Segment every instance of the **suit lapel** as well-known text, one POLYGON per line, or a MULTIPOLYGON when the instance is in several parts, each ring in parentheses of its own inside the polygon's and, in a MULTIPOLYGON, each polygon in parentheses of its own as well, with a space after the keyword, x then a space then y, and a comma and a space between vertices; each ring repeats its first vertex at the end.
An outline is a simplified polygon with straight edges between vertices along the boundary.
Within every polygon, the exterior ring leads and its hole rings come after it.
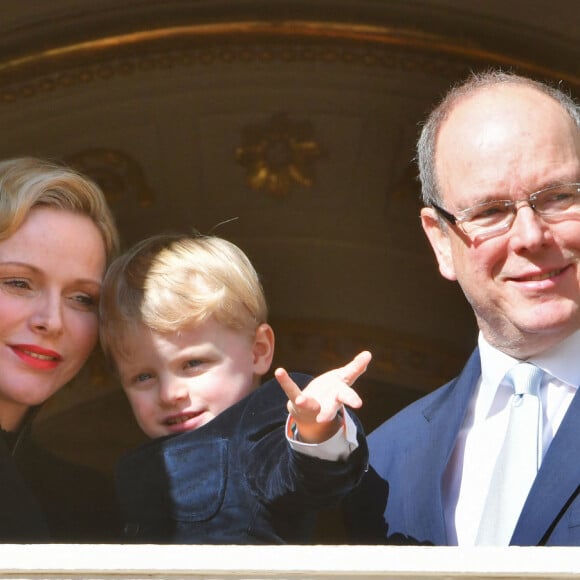
POLYGON ((418 482, 417 493, 413 495, 412 505, 408 506, 412 522, 421 519, 421 527, 425 529, 426 537, 432 538, 436 545, 443 545, 447 544, 442 493, 442 478, 455 444, 458 433, 462 426, 470 399, 481 373, 479 353, 477 348, 468 361, 461 374, 442 391, 441 395, 431 402, 423 411, 425 434, 421 438, 426 444, 422 454, 424 459, 419 465, 409 466, 409 469, 421 470, 422 476, 418 482))
POLYGON ((522 512, 511 541, 512 545, 538 545, 548 530, 556 521, 558 515, 580 484, 580 438, 578 434, 578 425, 580 421, 580 394, 578 390, 565 417, 543 461, 522 512))
POLYGON ((441 396, 425 407, 423 414, 426 421, 434 427, 441 425, 451 438, 453 442, 463 422, 468 404, 481 374, 481 366, 478 348, 472 354, 458 377, 449 384, 449 389, 441 396))

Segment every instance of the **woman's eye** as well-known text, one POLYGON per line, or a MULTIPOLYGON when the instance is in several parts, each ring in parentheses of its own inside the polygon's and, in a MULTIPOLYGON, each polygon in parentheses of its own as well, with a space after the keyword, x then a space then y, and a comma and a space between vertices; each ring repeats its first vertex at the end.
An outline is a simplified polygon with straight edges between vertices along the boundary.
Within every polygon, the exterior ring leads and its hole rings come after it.
POLYGON ((32 288, 30 284, 26 279, 7 279, 2 282, 2 284, 10 288, 25 290, 32 288))
POLYGON ((147 381, 151 379, 153 374, 149 373, 140 373, 134 377, 134 382, 138 383, 142 383, 147 381))
POLYGON ((71 296, 71 299, 75 306, 81 309, 90 311, 95 310, 98 300, 94 297, 90 295, 86 294, 76 294, 71 296))

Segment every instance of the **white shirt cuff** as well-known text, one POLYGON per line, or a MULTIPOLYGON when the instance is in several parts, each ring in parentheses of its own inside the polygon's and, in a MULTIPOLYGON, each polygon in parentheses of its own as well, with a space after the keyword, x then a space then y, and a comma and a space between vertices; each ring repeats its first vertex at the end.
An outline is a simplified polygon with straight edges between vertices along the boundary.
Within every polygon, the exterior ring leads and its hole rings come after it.
POLYGON ((356 425, 348 413, 343 408, 343 426, 329 439, 321 443, 304 443, 288 435, 292 432, 291 425, 293 418, 289 414, 286 424, 286 437, 292 449, 303 454, 316 458, 331 461, 344 460, 348 458, 352 452, 356 450, 358 446, 356 425))

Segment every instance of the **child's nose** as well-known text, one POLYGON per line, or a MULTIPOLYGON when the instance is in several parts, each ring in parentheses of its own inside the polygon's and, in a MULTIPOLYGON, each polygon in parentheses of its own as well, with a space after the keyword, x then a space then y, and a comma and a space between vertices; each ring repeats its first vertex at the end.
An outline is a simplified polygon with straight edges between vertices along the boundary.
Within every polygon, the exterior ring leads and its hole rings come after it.
POLYGON ((186 398, 188 393, 186 385, 181 381, 177 379, 170 380, 167 380, 162 382, 159 393, 159 397, 162 403, 167 404, 173 404, 178 401, 186 398))

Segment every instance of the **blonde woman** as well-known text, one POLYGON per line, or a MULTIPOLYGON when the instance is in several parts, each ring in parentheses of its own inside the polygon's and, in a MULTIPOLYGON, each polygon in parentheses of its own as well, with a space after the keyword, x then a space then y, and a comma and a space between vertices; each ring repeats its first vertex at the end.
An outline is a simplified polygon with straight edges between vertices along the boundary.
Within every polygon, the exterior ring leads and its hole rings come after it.
POLYGON ((49 456, 37 452, 26 436, 34 411, 76 375, 96 345, 98 336, 98 305, 104 273, 118 246, 118 234, 102 192, 92 181, 68 168, 35 158, 19 158, 0 162, 0 540, 7 542, 30 542, 63 539, 73 542, 83 523, 69 519, 83 516, 75 507, 67 504, 67 494, 81 482, 67 479, 60 468, 51 469, 49 456), (59 482, 52 482, 50 473, 58 474, 59 482))

